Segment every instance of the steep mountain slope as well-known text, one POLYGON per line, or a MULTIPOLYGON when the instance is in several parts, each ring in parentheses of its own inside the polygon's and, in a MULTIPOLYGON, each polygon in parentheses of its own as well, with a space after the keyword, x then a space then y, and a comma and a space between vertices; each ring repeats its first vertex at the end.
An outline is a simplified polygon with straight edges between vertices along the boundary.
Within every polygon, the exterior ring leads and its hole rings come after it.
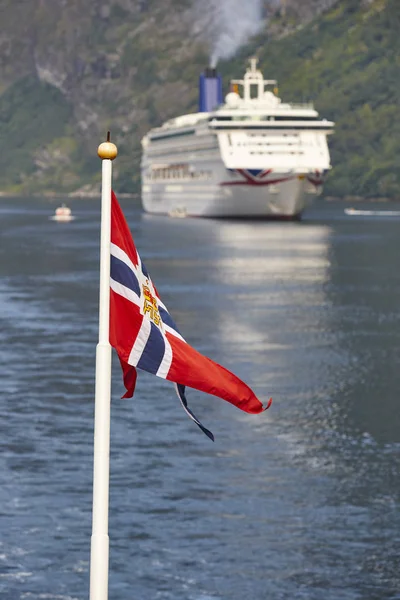
MULTIPOLYGON (((21 177, 10 179, 5 164, 1 165, 1 187, 19 191, 60 186, 58 178, 51 187, 52 174, 62 168, 73 173, 77 169, 76 160, 83 161, 78 170, 86 172, 86 180, 95 167, 94 161, 97 144, 109 126, 120 147, 121 159, 118 165, 123 167, 125 156, 127 177, 126 186, 131 187, 132 167, 128 168, 138 156, 140 138, 149 125, 172 114, 177 110, 189 110, 195 100, 195 89, 184 83, 185 77, 190 81, 197 77, 196 55, 204 65, 206 58, 201 45, 186 35, 191 25, 190 12, 191 4, 185 0, 153 0, 151 4, 146 0, 122 0, 106 3, 90 0, 4 0, 5 9, 1 16, 7 25, 0 40, 1 88, 0 107, 1 141, 8 146, 8 162, 15 165, 15 170, 21 169, 21 177), (59 123, 50 136, 37 118, 30 99, 31 94, 42 99, 42 108, 46 113, 47 101, 53 106, 52 98, 47 99, 48 84, 59 91, 60 107, 59 123), (24 144, 10 136, 9 132, 23 129, 29 114, 33 122, 24 144), (8 109, 11 101, 17 101, 18 110, 14 113, 8 109), (30 150, 32 136, 36 139, 35 157, 30 150), (70 106, 69 119, 65 116, 64 105, 70 106), (29 161, 36 164, 37 169, 26 169, 29 161), (35 159, 38 153, 42 155, 39 165, 35 159), (30 93, 24 93, 28 84, 30 93)), ((69 184, 62 186, 69 191, 77 186, 68 176, 69 184)))
MULTIPOLYGON (((70 192, 97 184, 99 169, 96 147, 110 128, 121 153, 115 164, 116 186, 120 191, 132 192, 139 188, 140 139, 147 129, 171 116, 196 110, 198 74, 208 63, 210 53, 209 36, 213 14, 209 5, 202 26, 197 17, 200 0, 3 0, 0 18, 6 26, 0 36, 0 139, 7 152, 0 155, 0 189, 19 193, 37 191, 70 192)), ((294 100, 313 99, 319 111, 338 124, 332 141, 333 171, 328 179, 327 192, 340 195, 353 194, 394 197, 400 195, 400 181, 396 169, 400 137, 395 112, 400 92, 398 77, 400 50, 400 4, 397 0, 267 0, 259 1, 265 21, 258 34, 232 60, 218 63, 227 86, 230 76, 242 75, 248 55, 257 53, 264 73, 279 79, 281 96, 294 100)))
POLYGON ((292 99, 312 99, 320 112, 336 122, 336 131, 330 142, 333 170, 329 177, 325 192, 340 196, 354 194, 363 196, 400 197, 400 171, 398 167, 400 154, 400 123, 396 116, 399 110, 400 88, 400 2, 396 0, 347 0, 339 3, 331 10, 288 38, 267 44, 262 40, 256 47, 265 72, 272 76, 277 76, 281 82, 280 93, 292 99))

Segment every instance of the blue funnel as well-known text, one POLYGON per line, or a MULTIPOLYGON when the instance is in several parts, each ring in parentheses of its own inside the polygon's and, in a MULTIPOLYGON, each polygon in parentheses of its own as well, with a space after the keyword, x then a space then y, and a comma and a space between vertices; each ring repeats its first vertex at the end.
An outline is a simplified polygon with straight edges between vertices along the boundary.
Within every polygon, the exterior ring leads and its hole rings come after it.
POLYGON ((205 70, 205 72, 200 75, 199 82, 199 112, 210 112, 214 110, 223 103, 222 80, 221 76, 213 69, 210 68, 205 70))

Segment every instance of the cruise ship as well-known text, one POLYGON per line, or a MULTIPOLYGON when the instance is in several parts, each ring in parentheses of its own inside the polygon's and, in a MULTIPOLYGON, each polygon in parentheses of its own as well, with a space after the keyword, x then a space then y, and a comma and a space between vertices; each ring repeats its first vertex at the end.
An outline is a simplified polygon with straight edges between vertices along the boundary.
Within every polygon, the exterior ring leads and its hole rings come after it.
POLYGON ((285 103, 279 98, 276 80, 266 80, 257 66, 257 59, 253 58, 242 80, 231 80, 231 90, 223 100, 221 76, 213 69, 208 69, 199 76, 199 112, 176 117, 149 131, 142 140, 142 205, 145 212, 172 216, 297 219, 321 191, 324 175, 330 168, 330 158, 327 137, 333 131, 334 123, 320 117, 312 104, 285 103))

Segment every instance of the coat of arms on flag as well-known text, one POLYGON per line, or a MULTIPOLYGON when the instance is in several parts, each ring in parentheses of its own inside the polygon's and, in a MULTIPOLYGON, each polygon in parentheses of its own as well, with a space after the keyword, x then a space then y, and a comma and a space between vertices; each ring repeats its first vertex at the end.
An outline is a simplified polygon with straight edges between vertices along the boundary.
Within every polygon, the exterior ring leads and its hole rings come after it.
POLYGON ((184 387, 191 387, 224 399, 244 411, 253 414, 258 414, 269 408, 272 398, 264 406, 249 387, 231 372, 198 352, 185 341, 162 301, 136 249, 127 223, 114 193, 112 193, 111 235, 110 312, 110 343, 116 350, 122 366, 126 392, 124 397, 132 397, 136 381, 136 368, 143 370, 173 382, 183 407, 192 420, 213 440, 213 434, 201 424, 188 407, 184 387))

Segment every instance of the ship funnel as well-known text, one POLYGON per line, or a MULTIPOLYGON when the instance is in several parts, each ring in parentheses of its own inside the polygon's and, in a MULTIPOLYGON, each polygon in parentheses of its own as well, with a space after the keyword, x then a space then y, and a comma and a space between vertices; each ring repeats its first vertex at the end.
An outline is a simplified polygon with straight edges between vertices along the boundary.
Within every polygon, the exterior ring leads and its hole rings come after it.
POLYGON ((216 69, 208 68, 200 75, 199 84, 199 112, 209 112, 215 110, 219 105, 223 103, 222 80, 221 76, 217 73, 216 69))

